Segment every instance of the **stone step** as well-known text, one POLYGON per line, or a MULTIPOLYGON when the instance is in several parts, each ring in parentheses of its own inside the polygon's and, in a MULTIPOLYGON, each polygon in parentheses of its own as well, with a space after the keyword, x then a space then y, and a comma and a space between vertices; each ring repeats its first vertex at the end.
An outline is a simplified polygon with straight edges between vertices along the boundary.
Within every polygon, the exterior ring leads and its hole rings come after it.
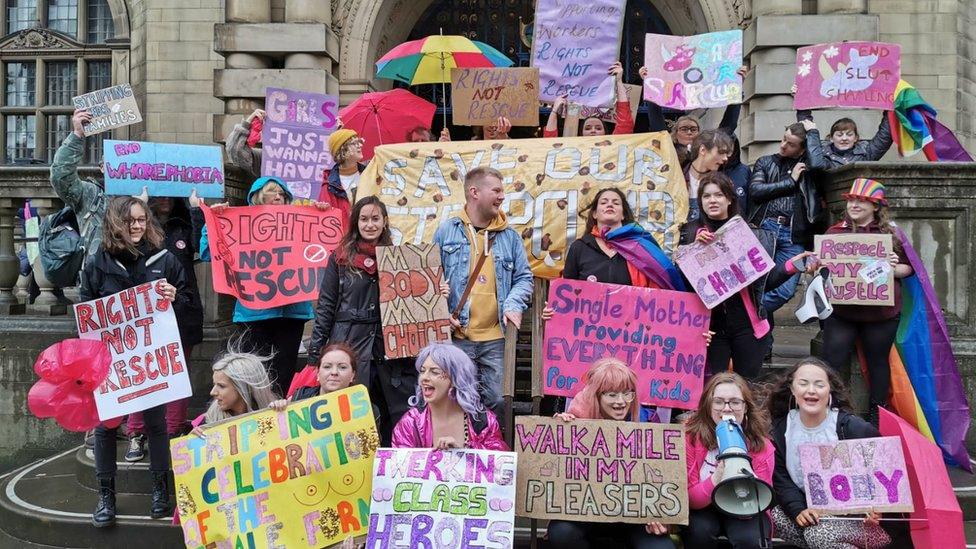
POLYGON ((968 473, 957 467, 951 467, 947 470, 954 489, 955 494, 963 513, 964 520, 971 521, 976 521, 976 476, 968 473))

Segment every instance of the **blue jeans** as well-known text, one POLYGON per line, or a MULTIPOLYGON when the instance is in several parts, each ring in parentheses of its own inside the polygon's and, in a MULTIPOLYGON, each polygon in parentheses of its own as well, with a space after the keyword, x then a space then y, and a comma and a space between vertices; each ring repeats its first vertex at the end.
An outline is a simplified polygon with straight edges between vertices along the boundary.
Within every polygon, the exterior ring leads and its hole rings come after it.
MULTIPOLYGON (((781 225, 771 218, 766 218, 760 223, 760 228, 770 231, 776 235, 776 248, 774 260, 776 264, 783 264, 791 258, 803 252, 803 245, 792 243, 791 225, 781 225)), ((769 315, 781 307, 792 298, 796 290, 800 277, 799 272, 773 291, 766 292, 763 297, 763 305, 769 315)))
POLYGON ((460 338, 456 338, 451 342, 466 353, 475 364, 478 370, 479 390, 483 404, 488 409, 494 412, 497 417, 501 418, 503 400, 502 391, 503 363, 505 344, 505 338, 475 342, 460 338))

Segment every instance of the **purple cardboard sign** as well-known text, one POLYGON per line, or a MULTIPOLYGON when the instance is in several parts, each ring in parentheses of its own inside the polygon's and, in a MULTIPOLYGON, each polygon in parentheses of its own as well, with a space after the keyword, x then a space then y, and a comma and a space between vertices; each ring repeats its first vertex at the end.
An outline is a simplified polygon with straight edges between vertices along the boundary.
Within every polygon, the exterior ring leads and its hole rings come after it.
POLYGON ((531 65, 540 70, 540 101, 551 103, 559 96, 568 95, 569 102, 592 107, 607 107, 612 101, 615 83, 606 70, 619 59, 619 48, 626 0, 537 0, 531 65))
POLYGON ((812 443, 799 445, 799 456, 808 508, 817 509, 839 514, 852 514, 868 512, 914 512, 907 468, 900 438, 896 436, 846 440, 830 443, 812 443))
POLYGON ((801 48, 797 51, 795 84, 797 88, 794 101, 797 110, 827 107, 846 107, 890 110, 893 106, 896 87, 900 79, 900 46, 896 44, 875 42, 841 42, 815 45, 801 48))
POLYGON ((323 173, 332 168, 334 161, 329 150, 328 137, 337 128, 339 99, 334 96, 276 88, 266 88, 266 114, 262 131, 262 160, 261 173, 265 176, 275 176, 285 181, 296 198, 317 200, 323 183, 323 173))
POLYGON ((684 110, 719 107, 742 102, 742 79, 737 72, 742 65, 742 30, 732 30, 689 36, 678 36, 647 34, 645 41, 645 65, 648 70, 648 76, 644 81, 644 98, 662 106, 684 110))
POLYGON ((694 243, 679 247, 674 254, 674 259, 706 306, 711 309, 772 270, 775 264, 746 222, 739 216, 734 216, 717 231, 712 242, 708 244, 694 243))

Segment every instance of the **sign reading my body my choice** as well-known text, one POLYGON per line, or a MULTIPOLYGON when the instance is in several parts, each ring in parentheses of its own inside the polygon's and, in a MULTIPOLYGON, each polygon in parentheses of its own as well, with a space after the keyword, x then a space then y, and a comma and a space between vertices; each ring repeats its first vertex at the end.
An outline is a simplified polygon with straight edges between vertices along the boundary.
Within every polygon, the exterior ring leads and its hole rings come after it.
POLYGON ((221 147, 211 146, 110 140, 106 139, 104 143, 104 170, 106 193, 112 195, 140 195, 144 186, 151 196, 189 197, 194 188, 200 198, 220 198, 224 196, 223 157, 221 147))
POLYGON ((703 333, 709 329, 710 313, 695 294, 564 279, 558 279, 551 282, 548 302, 556 313, 546 324, 544 345, 544 394, 573 397, 582 387, 583 376, 593 362, 606 357, 619 359, 633 369, 638 378, 637 397, 642 404, 688 409, 695 409, 701 395, 705 363, 706 348, 703 333))

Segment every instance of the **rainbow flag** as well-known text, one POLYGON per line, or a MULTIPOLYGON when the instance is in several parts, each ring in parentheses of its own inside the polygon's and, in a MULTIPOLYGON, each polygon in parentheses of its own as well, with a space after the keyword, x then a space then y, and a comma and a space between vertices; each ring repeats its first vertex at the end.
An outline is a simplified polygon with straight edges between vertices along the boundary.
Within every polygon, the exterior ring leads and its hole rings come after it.
POLYGON ((917 90, 904 80, 900 80, 896 88, 893 108, 888 114, 893 140, 901 156, 906 157, 922 152, 929 161, 973 161, 973 159, 950 130, 936 119, 937 113, 934 108, 925 101, 917 90))
POLYGON ((679 291, 689 291, 680 272, 667 255, 660 247, 652 235, 637 223, 632 223, 602 234, 605 242, 619 253, 633 266, 659 288, 679 291))

